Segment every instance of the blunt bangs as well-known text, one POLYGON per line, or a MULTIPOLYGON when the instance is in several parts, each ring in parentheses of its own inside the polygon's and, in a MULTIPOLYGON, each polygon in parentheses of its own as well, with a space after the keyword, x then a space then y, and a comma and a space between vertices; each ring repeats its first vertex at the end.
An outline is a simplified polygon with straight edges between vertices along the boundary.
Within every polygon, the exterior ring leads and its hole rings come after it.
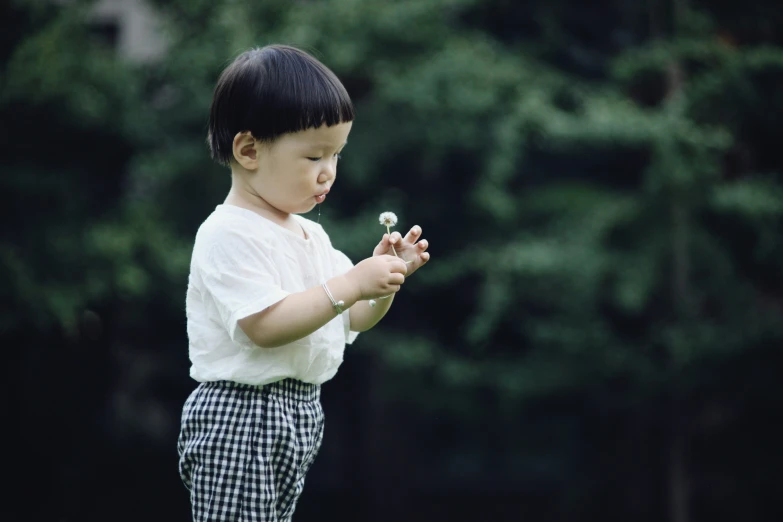
POLYGON ((214 91, 209 121, 208 141, 212 158, 219 163, 228 165, 233 155, 233 139, 237 133, 248 131, 259 141, 270 142, 285 134, 319 127, 324 124, 328 126, 353 121, 355 116, 353 104, 346 90, 335 74, 320 62, 305 52, 290 46, 273 45, 251 50, 237 57, 221 74, 214 91))

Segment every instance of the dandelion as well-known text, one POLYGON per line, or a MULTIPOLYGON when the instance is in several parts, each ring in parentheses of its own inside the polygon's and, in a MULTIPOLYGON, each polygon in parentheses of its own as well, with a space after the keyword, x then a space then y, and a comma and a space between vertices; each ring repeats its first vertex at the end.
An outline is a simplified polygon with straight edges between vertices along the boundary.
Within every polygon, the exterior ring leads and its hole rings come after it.
MULTIPOLYGON (((391 212, 384 212, 380 214, 379 219, 380 224, 387 227, 387 233, 391 236, 390 228, 396 225, 397 221, 397 217, 395 213, 391 212)), ((393 245, 391 245, 393 251, 395 256, 399 257, 396 252, 393 245)))
MULTIPOLYGON (((396 214, 392 212, 382 212, 379 217, 379 223, 384 226, 386 226, 388 235, 391 236, 390 228, 396 225, 398 220, 396 214)), ((369 307, 375 307, 377 303, 373 298, 369 302, 369 307)), ((394 245, 390 245, 396 257, 400 258, 395 249, 394 245)), ((389 296, 381 297, 381 299, 386 299, 392 296, 390 294, 389 296)), ((404 263, 408 264, 413 261, 407 261, 404 263)))
POLYGON ((397 217, 395 213, 391 212, 384 212, 380 214, 379 219, 380 224, 388 227, 395 226, 397 222, 397 217))

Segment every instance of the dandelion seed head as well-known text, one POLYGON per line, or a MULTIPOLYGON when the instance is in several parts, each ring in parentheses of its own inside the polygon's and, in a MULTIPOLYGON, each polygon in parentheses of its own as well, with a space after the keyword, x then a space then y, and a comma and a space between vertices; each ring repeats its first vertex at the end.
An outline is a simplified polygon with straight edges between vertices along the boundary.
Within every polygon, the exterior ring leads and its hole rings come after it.
POLYGON ((386 226, 392 226, 396 225, 397 221, 397 217, 395 213, 391 212, 384 212, 380 214, 379 219, 380 224, 386 226))

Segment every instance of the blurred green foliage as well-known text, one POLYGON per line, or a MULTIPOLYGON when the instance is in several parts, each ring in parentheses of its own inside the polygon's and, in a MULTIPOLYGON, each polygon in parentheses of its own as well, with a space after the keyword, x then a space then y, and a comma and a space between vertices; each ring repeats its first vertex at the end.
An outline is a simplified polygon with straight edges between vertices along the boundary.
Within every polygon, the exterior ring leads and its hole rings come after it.
MULTIPOLYGON (((727 7, 696 4, 674 15, 665 3, 605 2, 588 8, 570 0, 528 2, 523 6, 497 0, 409 0, 393 2, 350 0, 236 2, 182 1, 158 2, 167 42, 166 56, 152 63, 130 63, 93 39, 84 21, 88 3, 52 11, 16 2, 30 29, 13 47, 4 66, 0 111, 3 121, 2 189, 11 216, 0 249, 0 275, 6 303, 0 321, 5 333, 58 328, 78 336, 78 317, 85 308, 120 315, 117 328, 143 340, 164 331, 184 344, 183 303, 191 243, 198 224, 228 191, 228 172, 208 162, 204 131, 212 89, 219 71, 241 50, 274 42, 294 44, 314 53, 342 78, 357 105, 357 117, 334 193, 320 217, 336 244, 357 261, 368 254, 381 232, 375 216, 388 209, 400 215, 400 230, 420 223, 431 244, 432 263, 409 281, 389 317, 352 350, 375 350, 395 372, 389 394, 424 411, 438 411, 476 427, 493 413, 512 425, 522 412, 565 398, 594 413, 608 409, 623 416, 607 418, 603 429, 641 417, 692 441, 702 416, 717 404, 743 404, 781 386, 763 367, 780 367, 776 348, 783 339, 783 270, 781 161, 776 140, 782 120, 783 49, 776 33, 747 29, 758 13, 738 15, 727 7)), ((552 452, 530 442, 522 455, 552 452)), ((779 17, 765 15, 768 23, 783 31, 779 17)), ((570 432, 570 445, 578 447, 579 432, 570 432)), ((774 11, 774 2, 757 6, 774 11)))

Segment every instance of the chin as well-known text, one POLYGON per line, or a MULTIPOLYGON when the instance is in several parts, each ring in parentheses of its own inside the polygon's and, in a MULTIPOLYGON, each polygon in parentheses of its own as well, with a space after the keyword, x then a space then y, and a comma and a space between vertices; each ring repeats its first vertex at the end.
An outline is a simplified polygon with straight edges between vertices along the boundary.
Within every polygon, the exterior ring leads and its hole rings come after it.
POLYGON ((294 214, 306 214, 313 211, 316 208, 317 204, 313 204, 299 209, 290 213, 294 214))

